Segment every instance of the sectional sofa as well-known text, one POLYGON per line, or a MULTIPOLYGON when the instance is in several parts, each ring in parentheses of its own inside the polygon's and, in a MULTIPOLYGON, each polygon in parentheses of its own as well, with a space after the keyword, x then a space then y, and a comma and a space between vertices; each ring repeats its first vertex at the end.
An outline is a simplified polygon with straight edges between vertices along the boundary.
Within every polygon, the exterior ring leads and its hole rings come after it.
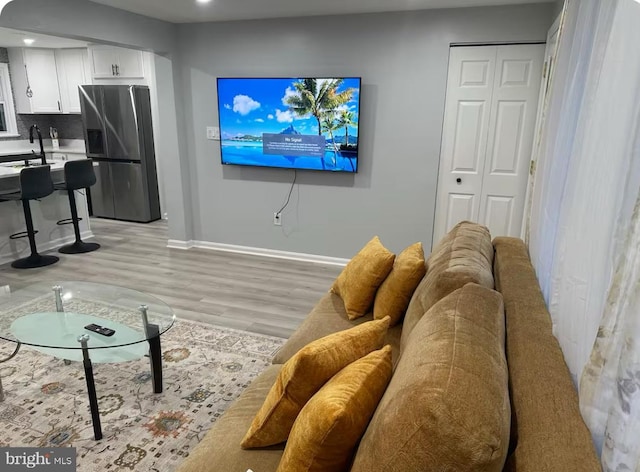
MULTIPOLYGON (((426 262, 426 274, 415 291, 402 323, 388 329, 386 341, 393 349, 393 376, 357 448, 350 470, 354 472, 470 471, 539 472, 593 472, 601 470, 588 430, 580 415, 577 394, 558 343, 552 333, 552 324, 524 243, 520 239, 499 237, 492 242, 487 228, 464 221, 456 226, 436 247, 426 262)), ((341 298, 330 291, 320 300, 301 326, 275 356, 273 364, 262 373, 216 423, 180 467, 179 472, 276 472, 286 443, 257 450, 242 450, 240 443, 285 362, 309 342, 371 320, 371 314, 350 322, 341 298)))

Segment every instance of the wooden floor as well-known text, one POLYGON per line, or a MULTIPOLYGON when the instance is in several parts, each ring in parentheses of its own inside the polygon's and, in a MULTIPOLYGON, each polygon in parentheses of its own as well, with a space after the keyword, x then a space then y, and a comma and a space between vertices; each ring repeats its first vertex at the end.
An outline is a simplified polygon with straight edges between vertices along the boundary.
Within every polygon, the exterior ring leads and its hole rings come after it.
POLYGON ((156 296, 172 307, 178 318, 191 319, 212 324, 282 337, 289 337, 329 287, 340 271, 340 267, 199 249, 182 250, 166 248, 167 236, 167 224, 161 221, 148 224, 138 224, 92 218, 91 226, 96 241, 102 245, 101 250, 81 255, 60 255, 60 261, 55 265, 39 269, 15 270, 8 264, 0 266, 0 287, 9 285, 12 291, 33 283, 72 280, 103 283, 124 286, 156 296))

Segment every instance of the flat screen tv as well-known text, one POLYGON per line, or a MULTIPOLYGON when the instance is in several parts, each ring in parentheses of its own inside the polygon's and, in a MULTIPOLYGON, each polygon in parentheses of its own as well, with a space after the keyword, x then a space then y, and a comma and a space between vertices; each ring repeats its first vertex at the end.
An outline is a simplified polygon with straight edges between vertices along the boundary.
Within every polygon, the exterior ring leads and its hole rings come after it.
POLYGON ((358 168, 358 155, 360 78, 218 78, 217 82, 222 164, 314 170, 356 173, 358 168))

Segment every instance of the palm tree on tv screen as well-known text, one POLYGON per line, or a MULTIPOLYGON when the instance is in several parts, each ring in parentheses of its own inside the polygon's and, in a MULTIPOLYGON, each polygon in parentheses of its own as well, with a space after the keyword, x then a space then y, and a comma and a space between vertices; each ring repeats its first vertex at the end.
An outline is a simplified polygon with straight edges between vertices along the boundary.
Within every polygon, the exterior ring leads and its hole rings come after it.
POLYGON ((353 94, 353 89, 348 89, 338 93, 337 89, 341 86, 344 81, 343 79, 333 79, 321 80, 310 78, 306 78, 294 83, 293 85, 297 93, 287 97, 285 102, 296 115, 302 117, 310 115, 314 116, 318 124, 318 135, 322 135, 322 121, 327 113, 332 115, 338 107, 350 101, 353 94))
POLYGON ((334 166, 337 166, 337 152, 338 150, 335 141, 334 136, 332 132, 340 128, 339 124, 334 118, 333 114, 326 113, 322 121, 322 126, 326 129, 329 134, 332 145, 333 152, 334 156, 334 166))
POLYGON ((338 119, 338 123, 340 127, 344 127, 345 131, 345 145, 344 150, 349 150, 349 135, 348 126, 354 126, 354 127, 358 124, 355 120, 355 116, 354 112, 345 110, 341 112, 341 113, 338 119))

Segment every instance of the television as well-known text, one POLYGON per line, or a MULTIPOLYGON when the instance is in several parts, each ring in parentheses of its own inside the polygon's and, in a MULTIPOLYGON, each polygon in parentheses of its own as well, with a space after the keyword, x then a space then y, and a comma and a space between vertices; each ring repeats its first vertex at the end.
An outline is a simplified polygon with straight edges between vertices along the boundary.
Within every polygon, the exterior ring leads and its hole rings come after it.
POLYGON ((358 168, 358 146, 361 79, 353 77, 331 78, 218 78, 217 83, 221 154, 222 165, 237 165, 356 173, 358 168))

